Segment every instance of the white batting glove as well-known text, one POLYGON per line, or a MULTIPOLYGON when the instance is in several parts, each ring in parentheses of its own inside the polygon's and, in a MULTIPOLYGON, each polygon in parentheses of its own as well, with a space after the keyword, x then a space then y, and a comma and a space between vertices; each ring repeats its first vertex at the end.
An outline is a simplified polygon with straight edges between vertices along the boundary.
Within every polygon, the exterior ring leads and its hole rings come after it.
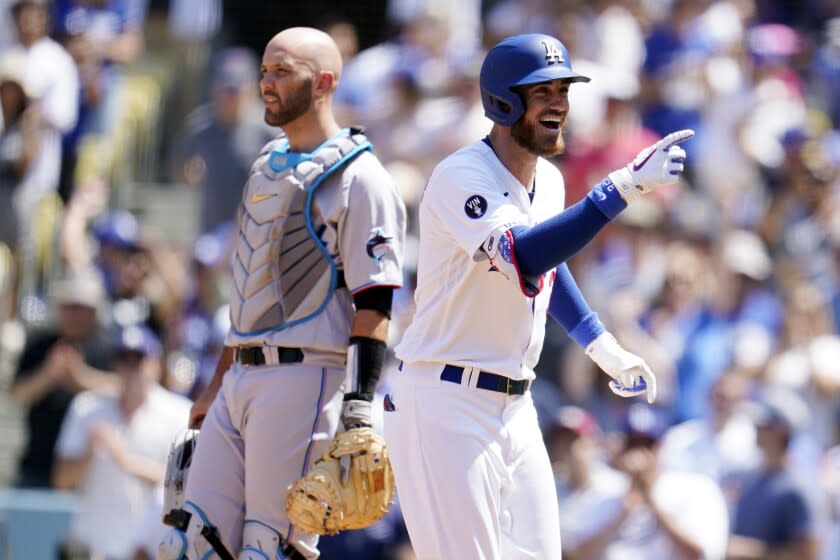
POLYGON ((603 371, 613 378, 608 385, 613 393, 622 397, 633 397, 646 394, 648 403, 653 403, 656 397, 656 379, 652 371, 642 358, 623 349, 610 332, 604 332, 588 345, 585 352, 603 371))
POLYGON ((678 144, 693 137, 695 131, 687 129, 671 133, 656 143, 642 150, 630 164, 609 174, 609 178, 628 204, 637 198, 654 190, 659 187, 675 183, 683 170, 686 153, 678 144))

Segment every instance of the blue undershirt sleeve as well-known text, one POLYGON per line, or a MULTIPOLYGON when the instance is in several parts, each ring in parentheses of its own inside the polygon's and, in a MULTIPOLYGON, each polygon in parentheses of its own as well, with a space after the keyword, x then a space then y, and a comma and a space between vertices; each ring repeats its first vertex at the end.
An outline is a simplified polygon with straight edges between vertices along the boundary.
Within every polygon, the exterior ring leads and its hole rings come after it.
POLYGON ((596 314, 591 310, 579 289, 567 265, 564 263, 556 267, 556 277, 549 302, 548 314, 561 325, 575 342, 583 348, 587 347, 595 338, 606 330, 596 314))
POLYGON ((591 189, 586 197, 554 216, 532 227, 521 225, 511 228, 515 243, 513 245, 517 263, 522 274, 528 276, 538 276, 558 266, 576 253, 592 240, 597 233, 626 207, 626 203, 608 178, 591 189))

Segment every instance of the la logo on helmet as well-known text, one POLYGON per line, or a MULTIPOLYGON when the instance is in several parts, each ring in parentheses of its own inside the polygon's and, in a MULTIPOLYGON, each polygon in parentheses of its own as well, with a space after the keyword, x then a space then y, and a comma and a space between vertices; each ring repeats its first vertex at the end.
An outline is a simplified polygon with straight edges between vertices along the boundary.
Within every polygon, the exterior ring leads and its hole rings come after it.
POLYGON ((547 41, 543 40, 542 43, 546 51, 546 61, 550 64, 557 62, 558 63, 564 63, 564 58, 562 53, 555 44, 552 44, 547 41))

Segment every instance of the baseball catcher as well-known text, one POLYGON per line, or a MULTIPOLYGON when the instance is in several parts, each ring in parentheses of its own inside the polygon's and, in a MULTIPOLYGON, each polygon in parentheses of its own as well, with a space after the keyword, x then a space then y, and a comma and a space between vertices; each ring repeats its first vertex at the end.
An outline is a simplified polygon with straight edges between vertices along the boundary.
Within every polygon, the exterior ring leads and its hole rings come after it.
MULTIPOLYGON (((283 129, 258 155, 242 188, 231 267, 230 326, 213 378, 191 409, 190 426, 201 426, 201 443, 196 448, 183 504, 191 519, 181 532, 187 545, 184 555, 189 560, 215 559, 219 552, 204 532, 210 527, 237 560, 316 560, 318 533, 367 524, 384 512, 394 485, 380 439, 372 437, 370 415, 372 397, 384 359, 394 290, 402 286, 406 210, 392 177, 372 152, 373 147, 359 128, 342 128, 336 120, 332 101, 342 73, 342 55, 331 36, 314 28, 294 27, 281 30, 266 44, 260 67, 265 123, 283 129), (289 517, 289 490, 326 453, 302 492, 294 497, 289 517), (343 428, 343 435, 333 442, 334 434, 343 428), (370 509, 376 499, 383 506, 370 509)), ((171 554, 165 560, 185 560, 171 554)))

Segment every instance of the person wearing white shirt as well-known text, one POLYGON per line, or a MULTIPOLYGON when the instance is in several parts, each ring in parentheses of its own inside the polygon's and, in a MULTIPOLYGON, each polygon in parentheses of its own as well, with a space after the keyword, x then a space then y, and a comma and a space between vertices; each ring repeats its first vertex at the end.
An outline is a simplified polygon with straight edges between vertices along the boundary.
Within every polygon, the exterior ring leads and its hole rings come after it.
POLYGON ((115 560, 130 558, 135 546, 138 533, 148 529, 144 523, 145 514, 164 478, 165 463, 170 444, 188 421, 190 401, 166 390, 159 383, 162 370, 160 345, 153 333, 144 326, 129 326, 121 331, 116 346, 113 368, 120 377, 122 384, 119 394, 108 396, 85 392, 75 397, 63 422, 56 448, 57 459, 53 477, 54 486, 61 490, 77 490, 80 500, 79 509, 71 525, 68 541, 75 547, 115 560))
MULTIPOLYGON (((25 60, 22 79, 31 99, 29 108, 31 120, 38 125, 40 138, 37 151, 26 171, 12 193, 12 208, 5 209, 6 214, 13 211, 18 223, 18 251, 21 263, 19 294, 23 297, 34 292, 37 274, 36 224, 42 220, 32 220, 44 199, 58 190, 62 164, 62 136, 75 127, 78 117, 79 77, 75 63, 66 50, 49 36, 48 0, 16 0, 11 5, 11 13, 18 41, 4 52, 4 56, 19 56, 25 60)), ((6 125, 0 121, 0 131, 6 125)))
POLYGON ((756 443, 756 430, 751 418, 738 408, 744 401, 748 388, 749 380, 735 371, 723 375, 715 382, 710 394, 711 417, 688 420, 671 428, 664 434, 659 453, 660 466, 666 470, 678 470, 702 473, 716 481, 724 492, 731 513, 744 482, 751 472, 760 465, 761 455, 756 443))
POLYGON ((604 460, 603 435, 595 418, 587 411, 576 406, 561 406, 554 415, 546 439, 553 470, 560 514, 560 529, 563 553, 575 559, 578 546, 601 531, 620 513, 623 497, 626 493, 629 485, 628 477, 609 466, 604 460))
POLYGON ((24 51, 27 58, 25 79, 39 99, 39 110, 44 122, 62 134, 67 133, 75 126, 78 116, 79 77, 76 65, 69 53, 59 44, 49 37, 49 25, 48 2, 44 0, 16 0, 11 5, 10 9, 18 41, 9 48, 24 51))
POLYGON ((578 544, 575 558, 589 558, 603 560, 645 560, 652 559, 686 560, 691 559, 718 560, 724 557, 728 535, 728 513, 722 492, 712 479, 702 474, 659 469, 657 465, 657 447, 666 425, 662 411, 641 403, 635 403, 629 407, 623 423, 623 446, 614 459, 615 466, 627 476, 629 483, 619 499, 614 516, 600 531, 578 544))

